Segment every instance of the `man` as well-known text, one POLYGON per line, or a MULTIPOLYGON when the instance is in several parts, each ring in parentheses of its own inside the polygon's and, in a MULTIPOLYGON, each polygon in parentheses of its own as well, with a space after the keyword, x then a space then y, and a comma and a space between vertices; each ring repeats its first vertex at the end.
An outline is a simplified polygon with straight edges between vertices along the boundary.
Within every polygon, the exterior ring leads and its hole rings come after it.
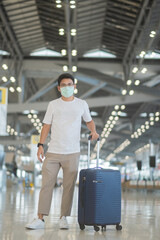
POLYGON ((76 87, 73 76, 68 73, 66 73, 59 76, 58 81, 58 90, 61 94, 61 98, 51 101, 48 106, 43 122, 44 124, 41 132, 40 141, 38 145, 38 150, 37 155, 40 162, 42 162, 44 155, 43 145, 51 128, 51 139, 48 150, 46 154, 42 169, 42 185, 39 197, 38 212, 38 218, 33 220, 34 221, 26 225, 27 228, 34 229, 44 228, 45 225, 43 217, 48 215, 49 213, 52 198, 52 194, 56 181, 57 175, 61 166, 63 170, 63 191, 61 207, 61 214, 59 224, 60 229, 68 229, 68 225, 67 221, 66 216, 70 216, 73 196, 74 188, 77 176, 79 159, 80 153, 80 139, 81 123, 82 117, 85 122, 88 128, 91 132, 92 140, 97 139, 99 136, 96 131, 95 125, 90 115, 89 109, 87 103, 83 100, 74 97, 74 90, 76 87))

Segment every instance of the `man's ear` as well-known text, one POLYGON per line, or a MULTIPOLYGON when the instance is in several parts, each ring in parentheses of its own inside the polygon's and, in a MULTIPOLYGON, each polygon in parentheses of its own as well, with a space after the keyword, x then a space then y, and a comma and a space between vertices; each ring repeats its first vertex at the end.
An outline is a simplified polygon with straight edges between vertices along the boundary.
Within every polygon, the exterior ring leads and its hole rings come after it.
POLYGON ((57 86, 58 91, 61 92, 60 90, 60 86, 57 86))

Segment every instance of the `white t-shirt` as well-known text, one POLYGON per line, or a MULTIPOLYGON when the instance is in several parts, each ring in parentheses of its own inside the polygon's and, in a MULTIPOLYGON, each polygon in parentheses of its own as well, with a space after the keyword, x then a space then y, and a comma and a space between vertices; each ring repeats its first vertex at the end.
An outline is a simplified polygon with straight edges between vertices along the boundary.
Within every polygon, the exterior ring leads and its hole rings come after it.
POLYGON ((90 113, 89 108, 86 102, 86 101, 74 97, 74 101, 65 101, 61 99, 63 98, 59 98, 50 102, 43 120, 43 123, 47 124, 51 124, 51 140, 49 144, 48 152, 62 154, 68 154, 73 153, 80 152, 80 139, 81 125, 82 117, 85 122, 90 122, 92 119, 90 113))

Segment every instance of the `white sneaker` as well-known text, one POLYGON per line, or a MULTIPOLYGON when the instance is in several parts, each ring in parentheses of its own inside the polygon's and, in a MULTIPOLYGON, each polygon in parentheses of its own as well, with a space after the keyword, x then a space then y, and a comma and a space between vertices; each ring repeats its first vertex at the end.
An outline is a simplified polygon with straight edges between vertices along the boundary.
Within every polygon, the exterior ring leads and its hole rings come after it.
POLYGON ((59 228, 62 229, 68 229, 69 228, 67 220, 65 216, 61 216, 63 217, 59 220, 59 228))
POLYGON ((39 219, 35 219, 30 223, 26 224, 26 226, 25 227, 29 229, 44 229, 45 224, 44 220, 39 219))

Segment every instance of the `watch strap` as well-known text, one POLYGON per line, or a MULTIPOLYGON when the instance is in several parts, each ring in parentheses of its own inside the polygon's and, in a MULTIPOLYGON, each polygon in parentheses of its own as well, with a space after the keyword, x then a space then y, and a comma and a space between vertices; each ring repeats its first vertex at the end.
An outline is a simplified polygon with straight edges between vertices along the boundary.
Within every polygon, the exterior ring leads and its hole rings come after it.
POLYGON ((42 148, 44 144, 40 143, 39 144, 38 142, 37 147, 42 146, 42 148))

